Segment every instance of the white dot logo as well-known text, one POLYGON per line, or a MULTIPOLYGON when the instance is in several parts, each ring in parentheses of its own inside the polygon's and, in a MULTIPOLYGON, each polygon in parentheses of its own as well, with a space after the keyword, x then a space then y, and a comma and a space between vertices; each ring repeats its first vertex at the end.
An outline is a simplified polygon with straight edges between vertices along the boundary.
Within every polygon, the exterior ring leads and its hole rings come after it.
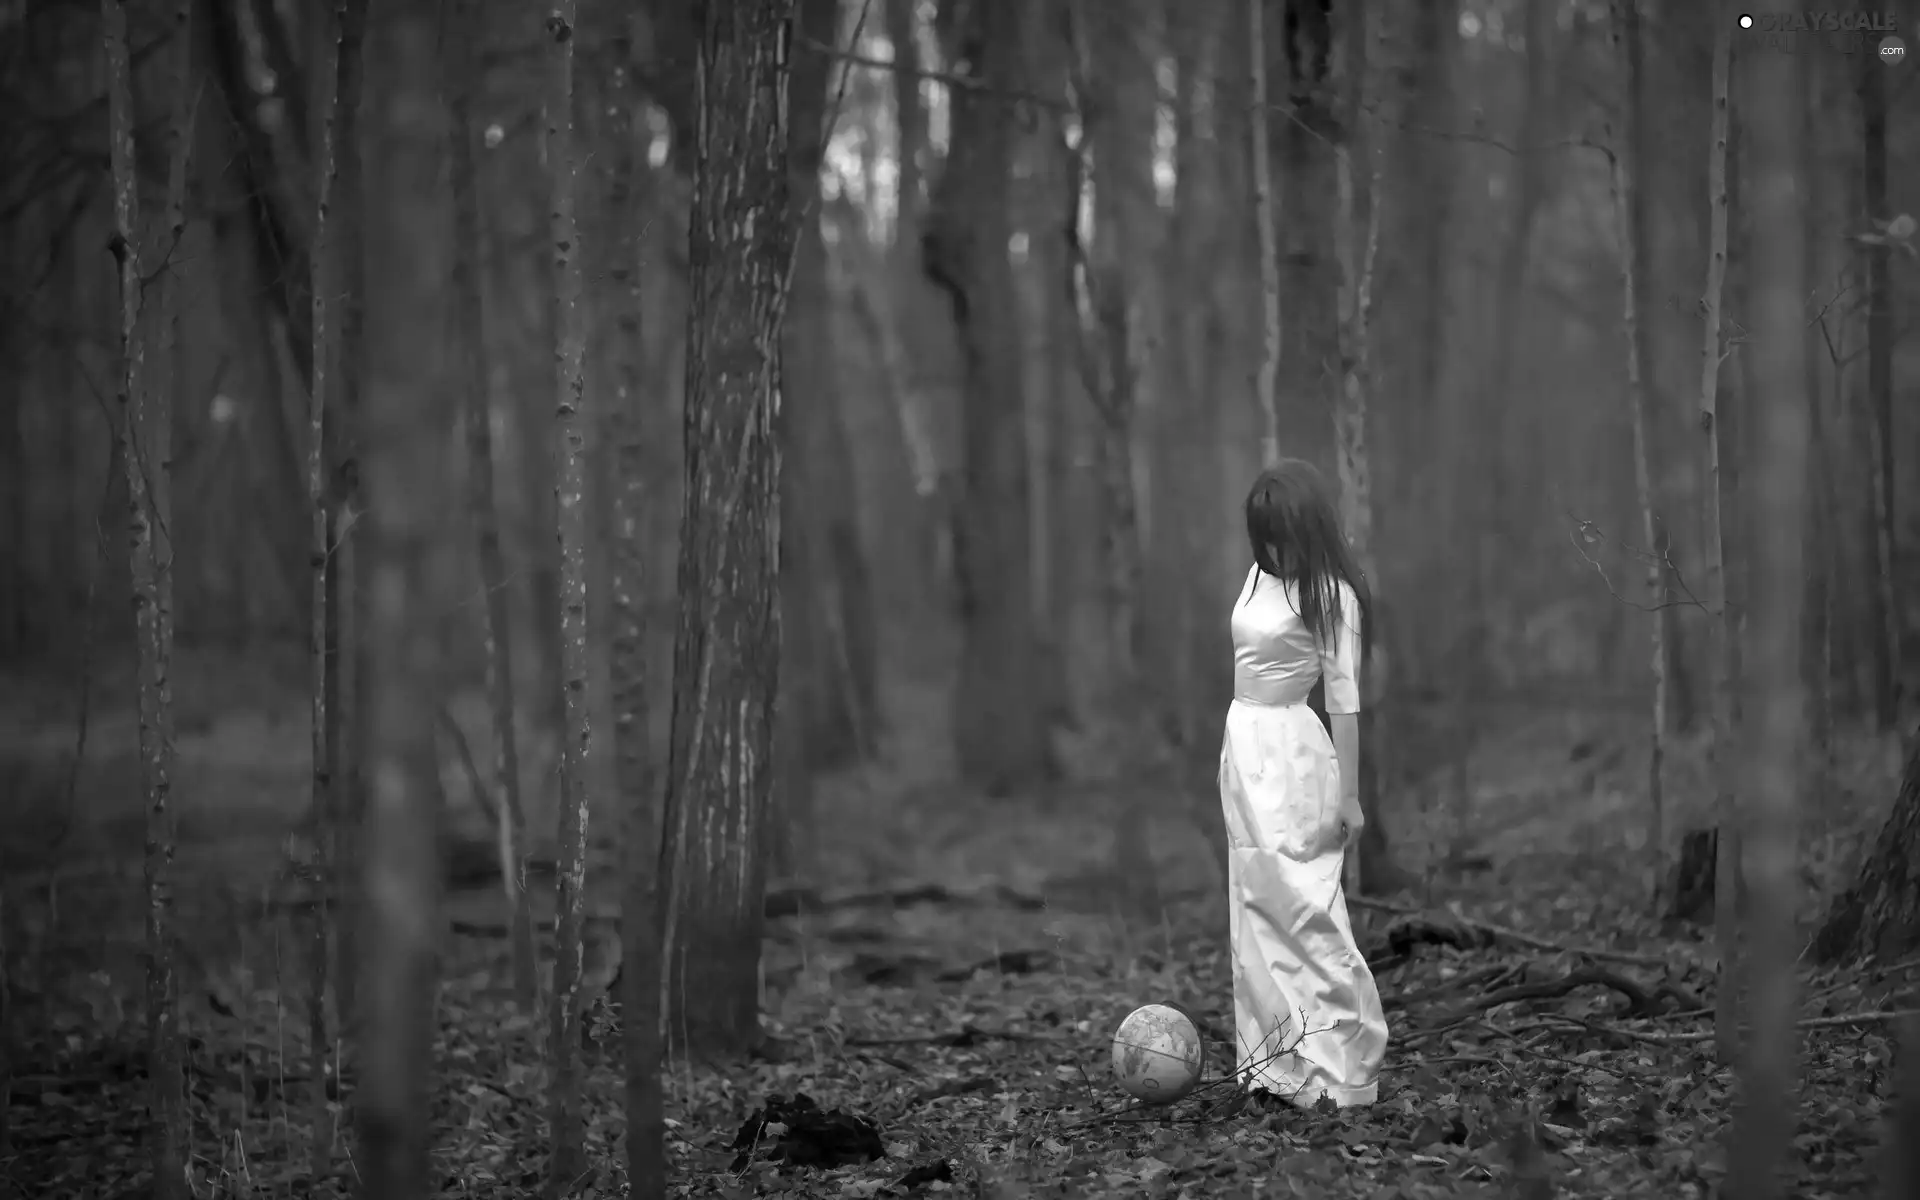
POLYGON ((1755 21, 1753 16, 1747 14, 1743 14, 1738 17, 1737 22, 1739 28, 1743 30, 1749 30, 1754 27, 1755 21))
POLYGON ((1878 48, 1878 53, 1882 62, 1889 65, 1896 64, 1904 60, 1906 48, 1901 38, 1890 35, 1881 41, 1878 48))

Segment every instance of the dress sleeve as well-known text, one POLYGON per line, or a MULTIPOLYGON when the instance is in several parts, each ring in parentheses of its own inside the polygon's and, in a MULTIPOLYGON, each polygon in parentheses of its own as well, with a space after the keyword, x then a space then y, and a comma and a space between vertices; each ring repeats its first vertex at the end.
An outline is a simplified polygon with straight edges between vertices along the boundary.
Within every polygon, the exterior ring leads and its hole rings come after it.
POLYGON ((1326 711, 1331 715, 1351 715, 1360 712, 1360 614, 1356 595, 1351 587, 1343 583, 1339 587, 1340 619, 1331 636, 1321 645, 1321 663, 1326 711))

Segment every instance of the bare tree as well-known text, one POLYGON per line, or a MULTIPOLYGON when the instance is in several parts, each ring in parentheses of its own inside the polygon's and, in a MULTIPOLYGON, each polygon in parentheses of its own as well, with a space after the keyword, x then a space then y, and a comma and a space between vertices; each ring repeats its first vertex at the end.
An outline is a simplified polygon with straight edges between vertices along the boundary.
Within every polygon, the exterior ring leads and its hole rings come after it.
MULTIPOLYGON (((360 834, 368 802, 368 777, 365 768, 370 687, 368 633, 372 613, 359 554, 361 399, 365 379, 364 324, 366 287, 365 205, 360 120, 364 86, 364 48, 368 0, 336 0, 334 183, 330 200, 338 267, 335 294, 338 322, 336 381, 331 391, 328 419, 331 502, 329 510, 325 672, 328 770, 335 810, 329 861, 337 878, 348 879, 362 867, 360 834)), ((356 888, 335 888, 335 1007, 343 1027, 352 1028, 356 1014, 359 908, 356 888)))
POLYGON ((1009 0, 980 0, 952 13, 955 56, 965 60, 981 86, 950 89, 951 136, 925 241, 924 271, 946 294, 961 336, 964 388, 961 480, 954 499, 954 582, 964 644, 953 706, 956 756, 963 778, 991 794, 1001 794, 1050 776, 1054 767, 1036 661, 1041 642, 1032 610, 1027 508, 1030 486, 1022 427, 1025 410, 1017 281, 1006 249, 1012 234, 1010 182, 1014 145, 1004 105, 1019 66, 1019 10, 1009 0))
POLYGON ((475 165, 473 103, 478 87, 479 67, 475 50, 479 12, 471 0, 449 4, 441 33, 449 120, 449 157, 454 230, 451 282, 458 326, 469 340, 459 356, 464 368, 467 500, 485 605, 485 667, 493 737, 492 783, 499 806, 499 846, 506 898, 510 909, 513 975, 516 998, 524 1011, 533 1013, 537 999, 535 948, 526 879, 527 841, 515 717, 515 695, 508 586, 495 491, 495 472, 483 292, 476 262, 482 239, 475 165))
MULTIPOLYGON (((1873 697, 1873 711, 1879 730, 1892 730, 1897 720, 1897 680, 1901 658, 1902 618, 1895 592, 1898 516, 1894 486, 1893 357, 1895 336, 1890 266, 1892 248, 1883 236, 1863 247, 1867 262, 1867 411, 1865 424, 1869 434, 1874 586, 1870 594, 1873 697)), ((1877 54, 1861 53, 1859 57, 1862 128, 1862 196, 1869 221, 1883 231, 1893 214, 1888 203, 1888 72, 1877 54)))
POLYGON ((558 0, 546 17, 545 145, 550 181, 549 239, 554 281, 554 461, 558 538, 561 556, 560 646, 564 715, 558 838, 557 924, 551 1016, 550 1187, 557 1193, 568 1187, 584 1167, 583 1130, 580 1123, 579 1030, 584 953, 583 933, 591 742, 588 685, 589 676, 587 546, 588 535, 584 363, 587 328, 579 224, 575 215, 579 164, 574 144, 574 69, 578 0, 558 0))
POLYGON ((1651 720, 1647 782, 1654 888, 1659 888, 1665 854, 1664 772, 1667 730, 1667 618, 1663 604, 1665 576, 1652 480, 1649 406, 1645 381, 1646 333, 1638 302, 1645 241, 1633 164, 1641 159, 1637 143, 1645 135, 1641 87, 1641 36, 1638 0, 1611 0, 1610 36, 1620 75, 1619 131, 1609 151, 1621 263, 1623 313, 1621 323, 1632 431, 1636 498, 1640 514, 1650 610, 1651 720))
MULTIPOLYGON (((1335 67, 1342 127, 1333 146, 1338 194, 1334 233, 1340 273, 1338 342, 1340 351, 1341 387, 1334 411, 1335 439, 1343 527, 1377 603, 1380 577, 1374 556, 1374 507, 1369 442, 1370 404, 1374 382, 1371 341, 1375 275, 1383 207, 1380 135, 1363 133, 1362 114, 1385 99, 1374 82, 1382 69, 1382 15, 1377 4, 1361 10, 1342 10, 1334 36, 1335 67), (1369 166, 1363 178, 1356 157, 1369 166)), ((1377 652, 1378 630, 1364 633, 1376 651, 1365 656, 1365 692, 1360 716, 1362 753, 1357 784, 1369 830, 1379 824, 1379 769, 1384 731, 1373 705, 1382 690, 1383 659, 1377 652)), ((1373 855, 1355 854, 1351 864, 1356 870, 1370 857, 1377 876, 1385 864, 1384 841, 1376 834, 1373 855)))
POLYGON ((621 957, 616 998, 621 1006, 629 1195, 666 1194, 661 1032, 659 779, 650 718, 649 597, 657 548, 653 512, 669 504, 648 452, 649 410, 664 412, 668 406, 649 383, 642 325, 647 226, 658 216, 641 157, 644 103, 633 79, 634 42, 629 12, 621 0, 593 0, 582 14, 591 66, 583 82, 585 127, 600 174, 599 235, 606 254, 594 311, 607 332, 599 353, 606 375, 599 388, 610 470, 607 593, 612 712, 611 747, 614 794, 622 799, 621 957))
MULTIPOLYGON (((1708 167, 1709 239, 1707 276, 1701 302, 1703 337, 1698 405, 1707 471, 1700 497, 1706 557, 1706 601, 1712 623, 1712 659, 1709 672, 1715 820, 1730 847, 1738 844, 1725 832, 1733 829, 1738 819, 1734 785, 1734 631, 1729 610, 1723 519, 1722 457, 1727 438, 1718 419, 1719 368, 1727 351, 1722 342, 1722 304, 1726 270, 1729 211, 1727 173, 1732 22, 1720 22, 1714 33, 1711 104, 1712 109, 1708 167)), ((1734 946, 1737 935, 1735 905, 1727 904, 1715 911, 1722 947, 1734 946)), ((1733 1028, 1735 987, 1722 987, 1716 1017, 1722 1028, 1733 1028)))
MULTIPOLYGON (((1804 556, 1803 527, 1808 410, 1803 390, 1806 277, 1798 174, 1805 131, 1801 110, 1806 64, 1800 54, 1759 54, 1751 65, 1751 187, 1746 190, 1754 233, 1751 263, 1753 367, 1749 389, 1754 411, 1755 486, 1750 503, 1756 527, 1768 533, 1752 540, 1750 624, 1753 648, 1744 794, 1751 805, 1750 921, 1745 934, 1752 991, 1742 1093, 1729 1193, 1766 1200, 1786 1194, 1781 1171, 1794 1128, 1792 1091, 1799 1040, 1795 1032, 1794 916, 1798 877, 1797 806, 1804 741, 1805 691, 1800 676, 1804 556)), ((1724 1045, 1732 1030, 1718 1030, 1724 1045)))
POLYGON ((1270 465, 1280 459, 1277 389, 1282 352, 1282 320, 1277 211, 1271 160, 1269 120, 1268 37, 1265 28, 1264 10, 1267 0, 1246 0, 1248 11, 1248 48, 1252 84, 1251 125, 1254 214, 1258 239, 1262 306, 1262 349, 1256 381, 1255 399, 1263 418, 1262 461, 1270 465))
MULTIPOLYGON (((309 1015, 311 1175, 317 1181, 326 1177, 333 1136, 326 1079, 331 1042, 326 1008, 330 948, 329 891, 337 886, 331 861, 337 812, 328 756, 329 692, 327 650, 330 507, 326 476, 326 409, 331 378, 330 301, 333 291, 330 206, 337 175, 334 162, 338 96, 336 75, 323 71, 320 150, 315 164, 318 192, 311 257, 312 285, 312 364, 308 401, 307 485, 310 510, 310 612, 308 618, 310 672, 310 808, 317 865, 311 933, 309 1015)), ((339 53, 337 29, 333 53, 339 53)))
MULTIPOLYGON (((139 656, 138 705, 139 749, 148 822, 145 860, 150 1142, 154 1194, 167 1200, 187 1196, 187 1120, 173 944, 171 867, 176 832, 171 793, 174 750, 170 675, 172 651, 172 546, 167 479, 169 414, 166 391, 156 385, 147 353, 143 289, 151 262, 143 253, 134 130, 138 121, 134 107, 125 0, 102 0, 114 221, 110 250, 116 258, 119 314, 115 431, 127 487, 132 596, 139 656)), ((178 158, 186 153, 185 130, 177 120, 172 132, 178 158)), ((166 271, 173 246, 161 247, 159 268, 166 271)), ((179 87, 185 91, 190 59, 183 59, 179 87)), ((169 196, 169 222, 179 218, 178 202, 169 196)), ((171 322, 172 314, 163 307, 156 321, 171 322)), ((184 160, 178 178, 184 187, 184 160)))
MULTIPOLYGON (((370 341, 371 363, 390 399, 365 411, 360 436, 363 567, 369 603, 366 644, 364 760, 369 787, 365 835, 362 1024, 356 1106, 361 1194, 371 1200, 430 1195, 430 1093, 439 938, 442 931, 439 842, 442 809, 434 724, 447 669, 441 625, 452 610, 457 587, 443 508, 448 486, 444 438, 452 423, 432 360, 422 353, 408 321, 382 321, 370 341)), ((435 69, 436 9, 425 3, 389 10, 380 28, 382 46, 380 195, 368 248, 381 267, 383 299, 398 313, 430 311, 440 286, 432 241, 421 226, 435 210, 419 198, 437 194, 440 155, 446 144, 435 69)))
POLYGON ((731 1052, 747 1049, 758 1033, 757 992, 780 639, 777 588, 780 465, 773 434, 780 401, 778 343, 794 246, 782 112, 787 84, 784 50, 792 3, 715 0, 705 6, 699 49, 700 85, 689 244, 691 305, 688 314, 685 440, 686 490, 681 536, 670 751, 663 813, 662 874, 667 883, 664 946, 667 1032, 683 1053, 731 1052))

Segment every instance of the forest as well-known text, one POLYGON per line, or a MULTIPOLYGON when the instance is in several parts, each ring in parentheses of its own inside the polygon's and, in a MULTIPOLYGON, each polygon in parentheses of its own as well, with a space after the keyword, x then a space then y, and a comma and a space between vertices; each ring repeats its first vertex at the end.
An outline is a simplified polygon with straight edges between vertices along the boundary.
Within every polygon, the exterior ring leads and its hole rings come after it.
POLYGON ((1753 12, 1719 0, 308 0, 19 0, 0 9, 0 1198, 809 1196, 1912 1199, 1920 1192, 1920 73, 1893 11, 1753 12), (1222 721, 1236 699, 1233 611, 1249 573, 1248 490, 1264 467, 1304 462, 1324 481, 1371 601, 1358 680, 1358 831, 1337 898, 1389 1029, 1374 1103, 1274 1105, 1241 1082, 1222 721), (1122 1018, 1171 1005, 1204 1043, 1189 1095, 1150 1104, 1116 1087, 1122 1018))

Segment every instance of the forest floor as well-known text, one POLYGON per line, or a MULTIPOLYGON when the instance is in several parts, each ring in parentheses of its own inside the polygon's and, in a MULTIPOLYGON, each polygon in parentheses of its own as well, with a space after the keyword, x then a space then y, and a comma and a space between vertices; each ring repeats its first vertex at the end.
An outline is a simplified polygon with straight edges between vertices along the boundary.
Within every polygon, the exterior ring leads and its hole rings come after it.
MULTIPOLYGON (((1107 861, 1118 790, 1093 786, 995 801, 940 784, 940 704, 931 688, 901 689, 889 700, 893 736, 881 763, 821 783, 813 871, 781 892, 799 912, 771 920, 765 954, 764 1045, 744 1064, 675 1070, 666 1082, 674 1195, 888 1196, 945 1192, 997 1197, 1484 1196, 1704 1197, 1716 1194, 1734 1086, 1710 1039, 1714 960, 1709 931, 1648 918, 1641 723, 1630 715, 1541 711, 1489 731, 1473 764, 1471 806, 1444 813, 1420 781, 1387 798, 1398 855, 1420 881, 1408 895, 1354 906, 1394 1029, 1379 1104, 1331 1113, 1246 1107, 1223 1082, 1165 1109, 1134 1106, 1109 1082, 1108 1051, 1115 1024, 1139 1003, 1178 1001, 1220 1038, 1232 1025, 1223 900, 1204 837, 1172 800, 1156 837, 1168 901, 1153 920, 1123 920, 1107 861), (844 1165, 800 1168, 773 1159, 802 1149, 804 1127, 767 1131, 743 1155, 735 1140, 771 1097, 799 1094, 872 1122, 877 1136, 839 1139, 844 1165)), ((0 789, 13 1078, 0 1190, 50 1199, 142 1195, 144 1107, 139 804, 130 712, 98 704, 85 768, 71 787, 72 703, 25 686, 0 697, 0 789)), ((257 672, 224 677, 181 722, 179 900, 184 958, 182 1019, 190 1035, 197 1196, 347 1195, 354 1172, 350 1138, 336 1139, 326 1179, 309 1176, 312 1104, 299 926, 284 900, 294 886, 284 850, 307 794, 301 697, 257 672)), ((478 931, 504 920, 496 887, 454 894, 439 1013, 436 1168, 444 1196, 505 1197, 535 1193, 546 1165, 543 1038, 507 992, 504 941, 478 931)), ((1920 962, 1802 975, 1805 1040, 1792 1195, 1871 1196, 1898 1009, 1919 1008, 1920 962)), ((1856 738, 1803 840, 1807 922, 1848 874, 1893 797, 1897 747, 1856 738)), ((574 1195, 625 1195, 618 1039, 604 1002, 591 1012, 587 1111, 591 1169, 574 1195)), ((589 980, 603 990, 613 970, 613 865, 599 856, 590 901, 589 980)), ((1702 803, 1699 747, 1681 744, 1670 777, 1676 813, 1702 803)), ((329 1111, 342 1120, 351 1068, 329 1111)))

